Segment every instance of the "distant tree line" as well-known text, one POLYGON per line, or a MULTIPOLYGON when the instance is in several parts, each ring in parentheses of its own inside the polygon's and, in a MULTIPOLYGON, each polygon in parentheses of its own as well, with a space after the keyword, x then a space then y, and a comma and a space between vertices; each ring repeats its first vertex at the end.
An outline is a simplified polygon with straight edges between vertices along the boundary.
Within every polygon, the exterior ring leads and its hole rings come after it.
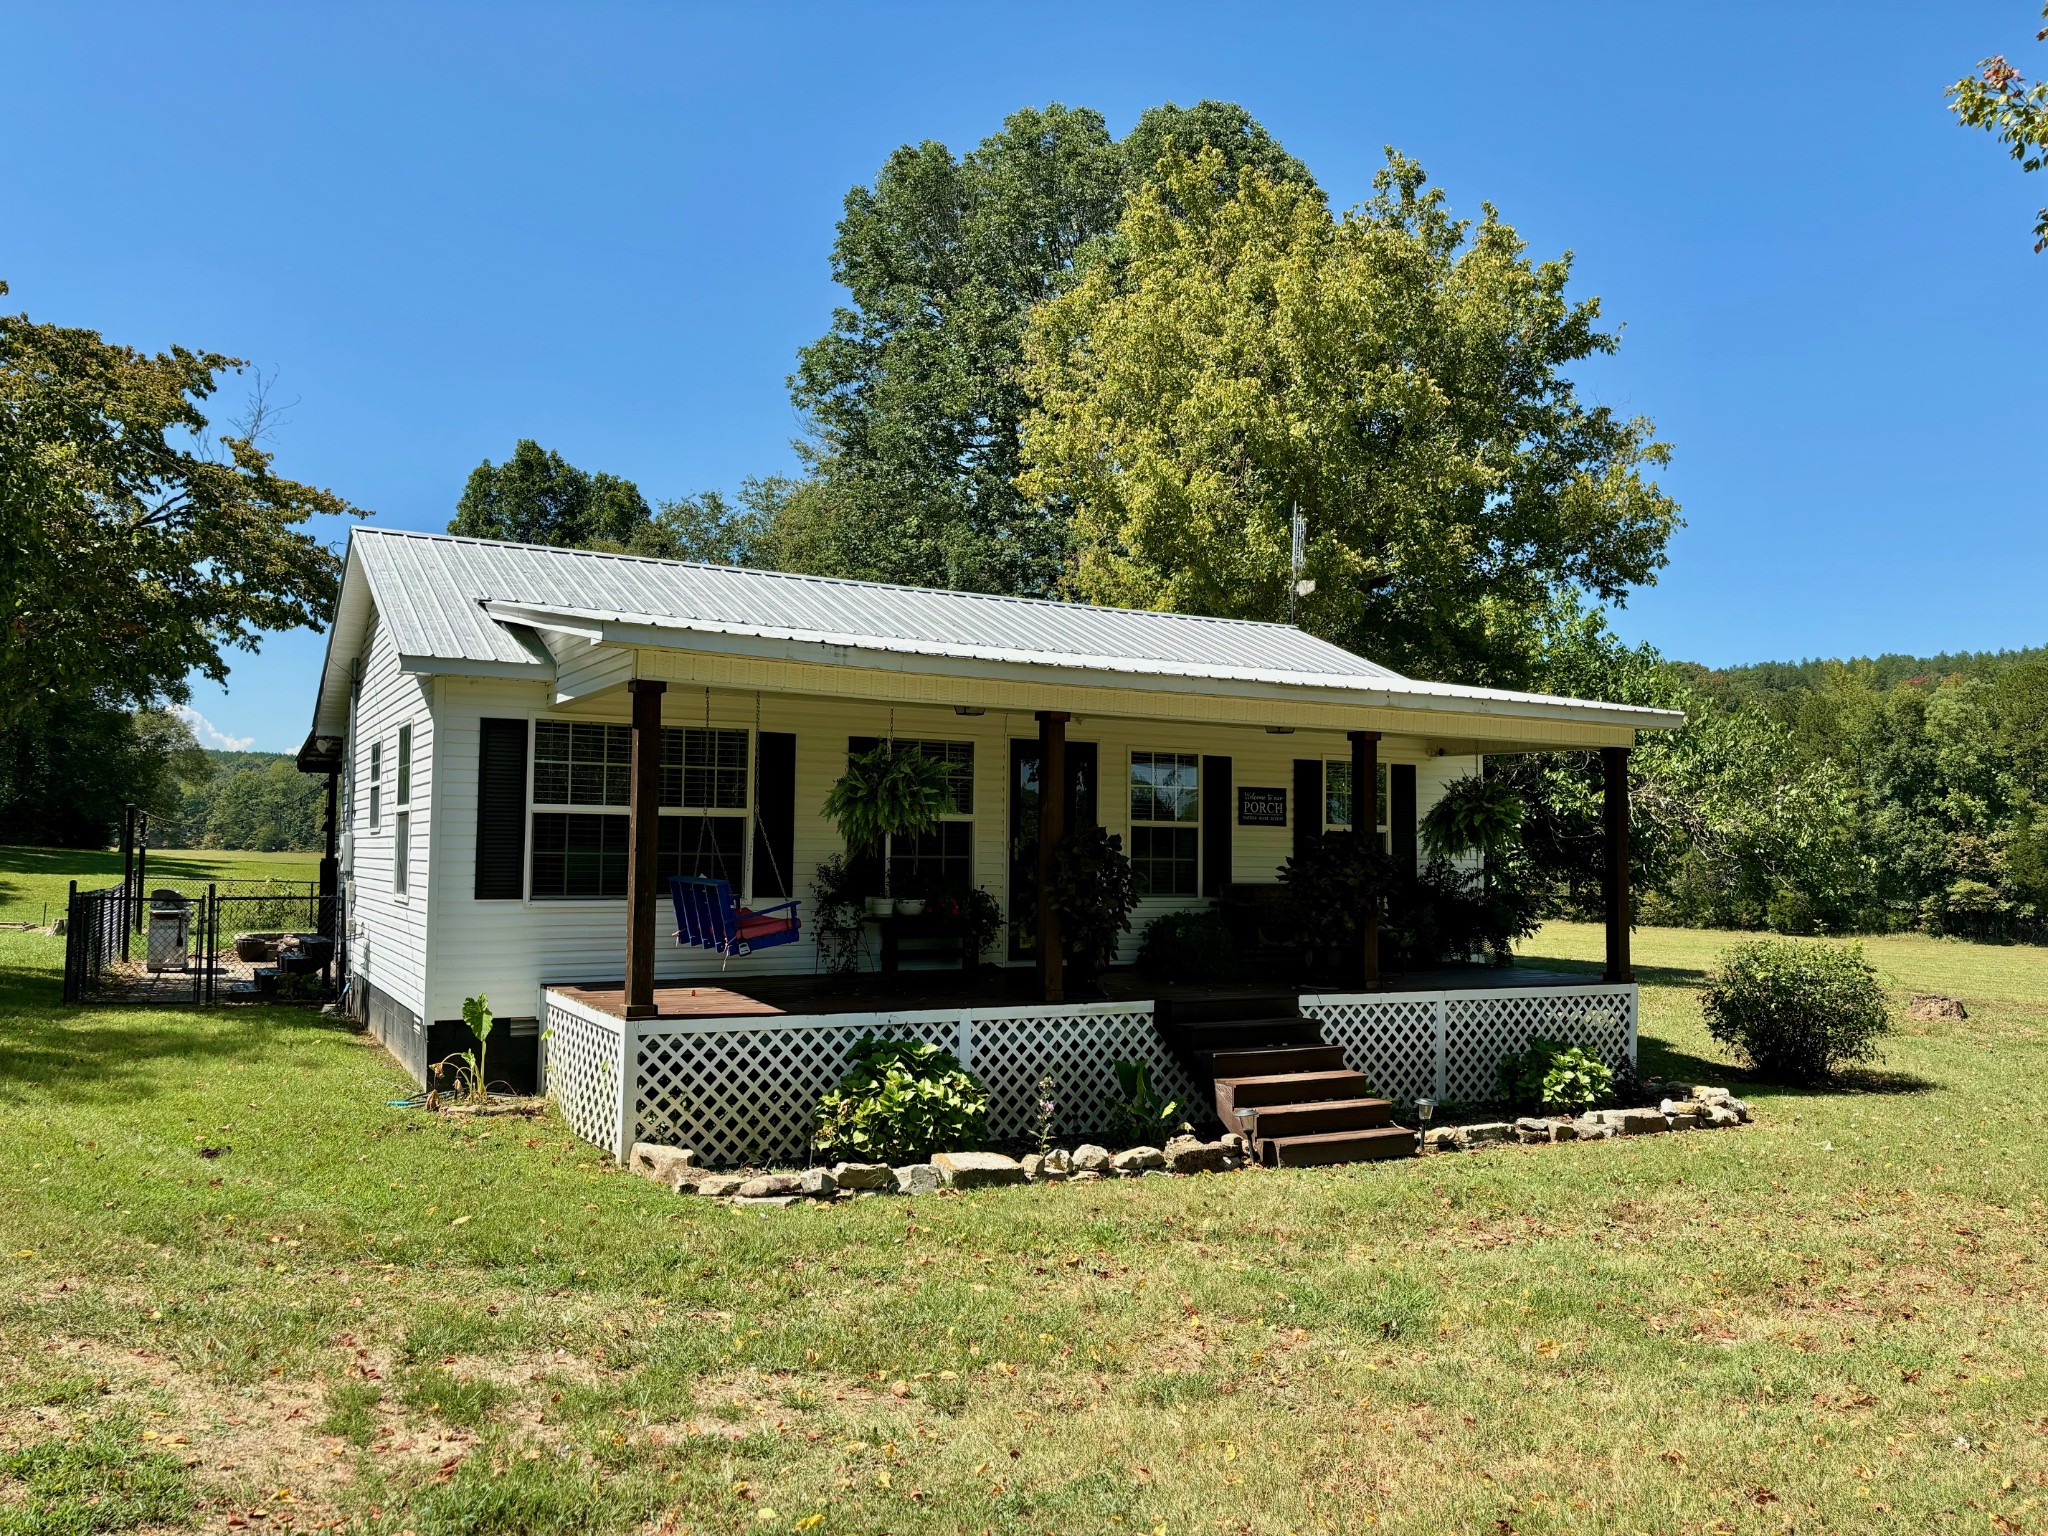
MULTIPOLYGON (((1801 933, 1910 930, 1988 940, 2048 940, 2048 649, 1768 664, 1719 670, 1664 660, 1648 647, 1624 647, 1596 614, 1564 608, 1548 625, 1540 685, 1554 691, 1685 709, 1689 723, 1682 731, 1645 735, 1632 763, 1641 921, 1801 933)), ((1493 759, 1487 768, 1529 804, 1520 877, 1534 881, 1552 910, 1597 911, 1600 829, 1597 766, 1586 753, 1493 759)))

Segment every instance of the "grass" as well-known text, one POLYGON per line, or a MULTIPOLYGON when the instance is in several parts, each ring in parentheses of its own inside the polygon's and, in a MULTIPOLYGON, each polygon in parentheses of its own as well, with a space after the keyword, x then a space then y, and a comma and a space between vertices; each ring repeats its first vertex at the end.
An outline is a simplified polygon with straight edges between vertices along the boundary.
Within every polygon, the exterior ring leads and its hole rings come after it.
MULTIPOLYGON (((165 1529, 242 1519, 377 1532, 1452 1532, 2038 1531, 2048 1527, 2048 1086, 2048 953, 1901 938, 1867 947, 1896 989, 1952 991, 1971 1007, 1967 1023, 1901 1024, 1881 1070, 1826 1093, 1745 1083, 1701 1030, 1694 989, 1728 935, 1641 931, 1645 1068, 1740 1086, 1760 1118, 1744 1131, 1490 1152, 1393 1165, 1012 1191, 760 1212, 698 1204, 617 1172, 555 1120, 463 1124, 384 1106, 407 1083, 372 1042, 298 1010, 63 1010, 55 1004, 57 940, 0 933, 0 1457, 0 1529, 94 1529, 59 1519, 146 1517, 165 1529), (61 1490, 122 1480, 139 1492, 84 1505, 61 1490)), ((1597 929, 1558 925, 1528 946, 1537 962, 1572 968, 1600 953, 1597 929)))
MULTIPOLYGON (((45 922, 64 914, 70 881, 76 879, 83 890, 118 884, 123 870, 120 851, 68 850, 0 845, 0 922, 45 922)), ((145 872, 148 883, 277 879, 309 882, 317 878, 317 853, 214 850, 150 850, 145 872)))

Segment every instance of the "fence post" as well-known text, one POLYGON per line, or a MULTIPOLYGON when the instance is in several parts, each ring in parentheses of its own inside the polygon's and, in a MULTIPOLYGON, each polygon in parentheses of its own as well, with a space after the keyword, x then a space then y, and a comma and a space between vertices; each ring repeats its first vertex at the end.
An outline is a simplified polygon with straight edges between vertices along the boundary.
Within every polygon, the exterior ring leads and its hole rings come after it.
POLYGON ((1639 987, 1632 982, 1625 988, 1626 996, 1627 1028, 1626 1048, 1629 1063, 1632 1068, 1638 1064, 1638 1031, 1639 987))
POLYGON ((80 941, 77 883, 76 879, 69 881, 69 891, 66 909, 66 958, 62 998, 67 1003, 79 1002, 79 991, 77 955, 80 941))
POLYGON ((975 1071, 975 1035, 973 1013, 963 1012, 956 1028, 956 1056, 963 1068, 970 1072, 975 1071))
POLYGON ((1435 1052, 1434 1071, 1435 1099, 1441 1103, 1447 1095, 1447 1062, 1448 1002, 1446 993, 1435 993, 1433 1004, 1434 1018, 1434 1042, 1435 1052))
POLYGON ((201 957, 200 1002, 210 1005, 217 1001, 218 904, 217 885, 210 882, 207 888, 201 927, 203 950, 201 957))
POLYGON ((637 1140, 637 1103, 638 1031, 634 1020, 620 1019, 620 1057, 619 1061, 615 1157, 621 1168, 629 1164, 632 1144, 637 1140))

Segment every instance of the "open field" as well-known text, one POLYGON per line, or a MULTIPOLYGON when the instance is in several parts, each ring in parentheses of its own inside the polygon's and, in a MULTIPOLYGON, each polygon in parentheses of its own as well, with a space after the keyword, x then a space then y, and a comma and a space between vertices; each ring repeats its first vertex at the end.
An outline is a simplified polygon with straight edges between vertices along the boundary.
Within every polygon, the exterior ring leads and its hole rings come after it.
MULTIPOLYGON (((120 852, 0 846, 0 922, 37 922, 63 915, 70 881, 76 879, 84 890, 120 883, 122 864, 120 852)), ((317 879, 318 855, 301 852, 266 852, 219 850, 149 850, 145 874, 152 885, 159 879, 169 882, 274 879, 309 881, 317 879)))
MULTIPOLYGON (((1415 1163, 1012 1191, 754 1213, 688 1202, 611 1169, 553 1118, 462 1123, 386 1106, 408 1083, 365 1039, 296 1010, 70 1012, 56 1007, 57 941, 0 934, 0 1532, 346 1526, 367 1531, 1077 1532, 2034 1531, 2048 1529, 2048 953, 1895 938, 1868 947, 1898 987, 1953 990, 1971 1006, 1968 1023, 1902 1026, 1882 1071, 1840 1092, 1748 1087, 1760 1124, 1740 1131, 1491 1152, 1415 1163)), ((1727 935, 1644 930, 1645 1067, 1739 1083, 1700 1028, 1692 987, 1727 935)), ((1559 965, 1593 958, 1598 930, 1555 925, 1528 952, 1559 965)))

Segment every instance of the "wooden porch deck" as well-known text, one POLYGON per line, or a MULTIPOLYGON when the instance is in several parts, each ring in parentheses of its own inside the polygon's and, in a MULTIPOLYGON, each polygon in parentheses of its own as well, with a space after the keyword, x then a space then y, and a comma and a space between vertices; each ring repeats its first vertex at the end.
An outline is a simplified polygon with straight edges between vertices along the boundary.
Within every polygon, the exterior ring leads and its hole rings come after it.
MULTIPOLYGON (((704 1019, 889 1012, 930 1009, 1030 1006, 1038 1002, 1036 970, 1021 968, 986 968, 971 978, 955 970, 908 972, 889 977, 876 974, 761 977, 726 985, 694 980, 656 985, 654 996, 658 1019, 704 1019)), ((1522 966, 1496 967, 1473 965, 1385 975, 1380 993, 1533 989, 1598 983, 1598 974, 1555 971, 1522 966)), ((1282 993, 1345 993, 1356 989, 1337 984, 1293 983, 1251 983, 1205 986, 1149 983, 1133 970, 1116 970, 1104 978, 1097 1001, 1157 1000, 1208 1001, 1232 997, 1269 998, 1282 993)), ((622 985, 553 985, 545 988, 614 1017, 624 1018, 624 989, 622 985)))

